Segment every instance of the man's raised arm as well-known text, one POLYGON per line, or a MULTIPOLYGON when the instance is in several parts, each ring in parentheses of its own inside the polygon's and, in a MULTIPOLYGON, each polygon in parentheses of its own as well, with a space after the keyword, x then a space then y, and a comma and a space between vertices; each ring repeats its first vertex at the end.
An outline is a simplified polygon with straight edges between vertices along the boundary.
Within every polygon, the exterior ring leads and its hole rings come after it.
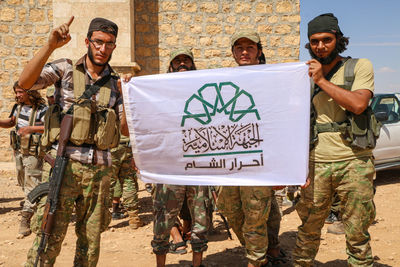
POLYGON ((42 70, 48 59, 55 49, 63 46, 68 43, 71 39, 69 32, 69 27, 75 18, 72 16, 67 23, 65 23, 51 31, 48 41, 28 63, 24 68, 20 76, 19 81, 19 86, 27 90, 31 88, 35 83, 38 79, 42 70))

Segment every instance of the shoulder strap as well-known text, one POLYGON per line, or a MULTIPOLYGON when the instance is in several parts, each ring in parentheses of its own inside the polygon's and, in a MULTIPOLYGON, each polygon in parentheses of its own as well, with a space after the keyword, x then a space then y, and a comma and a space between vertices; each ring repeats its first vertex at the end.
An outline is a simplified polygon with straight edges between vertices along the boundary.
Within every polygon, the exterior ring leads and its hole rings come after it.
POLYGON ((33 126, 35 123, 37 110, 37 106, 35 105, 36 106, 32 106, 31 114, 30 117, 29 122, 29 126, 33 126))
POLYGON ((349 58, 345 61, 344 72, 344 86, 346 90, 351 90, 355 77, 354 70, 356 65, 358 61, 358 58, 349 58))
POLYGON ((16 116, 15 125, 17 128, 19 116, 22 108, 22 105, 20 104, 19 103, 18 108, 16 116))

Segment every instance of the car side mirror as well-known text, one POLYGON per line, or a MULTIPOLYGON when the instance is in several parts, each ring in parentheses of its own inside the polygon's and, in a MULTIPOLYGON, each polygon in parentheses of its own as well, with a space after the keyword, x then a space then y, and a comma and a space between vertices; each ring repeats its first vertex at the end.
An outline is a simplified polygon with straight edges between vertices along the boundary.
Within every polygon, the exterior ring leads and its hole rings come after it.
POLYGON ((376 112, 375 115, 376 119, 381 122, 386 121, 388 120, 389 114, 387 112, 383 111, 378 111, 380 112, 376 112))

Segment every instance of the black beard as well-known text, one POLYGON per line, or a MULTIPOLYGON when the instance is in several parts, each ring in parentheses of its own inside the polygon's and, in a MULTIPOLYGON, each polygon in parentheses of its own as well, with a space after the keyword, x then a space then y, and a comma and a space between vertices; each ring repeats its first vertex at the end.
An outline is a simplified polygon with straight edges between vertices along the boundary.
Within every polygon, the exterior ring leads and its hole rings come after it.
POLYGON ((174 72, 178 72, 182 69, 183 69, 187 70, 185 71, 196 70, 195 66, 193 64, 190 68, 185 65, 180 65, 177 69, 173 68, 172 64, 170 64, 170 66, 168 70, 168 73, 174 72))
POLYGON ((92 63, 93 64, 97 66, 104 66, 108 64, 111 59, 112 55, 112 53, 106 62, 104 63, 99 63, 95 62, 92 52, 91 48, 90 50, 90 45, 88 48, 88 52, 87 53, 89 58, 92 63))
POLYGON ((321 63, 323 65, 328 65, 334 61, 335 59, 339 54, 337 48, 334 49, 331 54, 324 58, 317 57, 309 47, 308 49, 309 53, 313 59, 315 59, 321 63))

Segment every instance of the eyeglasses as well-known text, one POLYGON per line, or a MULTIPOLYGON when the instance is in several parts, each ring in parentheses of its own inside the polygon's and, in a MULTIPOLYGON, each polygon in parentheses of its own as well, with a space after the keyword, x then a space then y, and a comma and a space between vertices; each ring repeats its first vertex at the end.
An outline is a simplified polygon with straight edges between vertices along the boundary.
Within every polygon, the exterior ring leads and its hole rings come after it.
POLYGON ((333 40, 333 38, 329 37, 325 37, 327 38, 317 39, 312 39, 311 38, 310 43, 312 46, 316 46, 319 45, 320 41, 321 42, 325 45, 326 45, 332 42, 333 40))
POLYGON ((101 40, 96 39, 94 40, 93 40, 89 38, 89 41, 94 45, 96 49, 100 49, 104 44, 106 48, 107 49, 111 49, 115 48, 116 45, 115 42, 105 42, 101 40))

